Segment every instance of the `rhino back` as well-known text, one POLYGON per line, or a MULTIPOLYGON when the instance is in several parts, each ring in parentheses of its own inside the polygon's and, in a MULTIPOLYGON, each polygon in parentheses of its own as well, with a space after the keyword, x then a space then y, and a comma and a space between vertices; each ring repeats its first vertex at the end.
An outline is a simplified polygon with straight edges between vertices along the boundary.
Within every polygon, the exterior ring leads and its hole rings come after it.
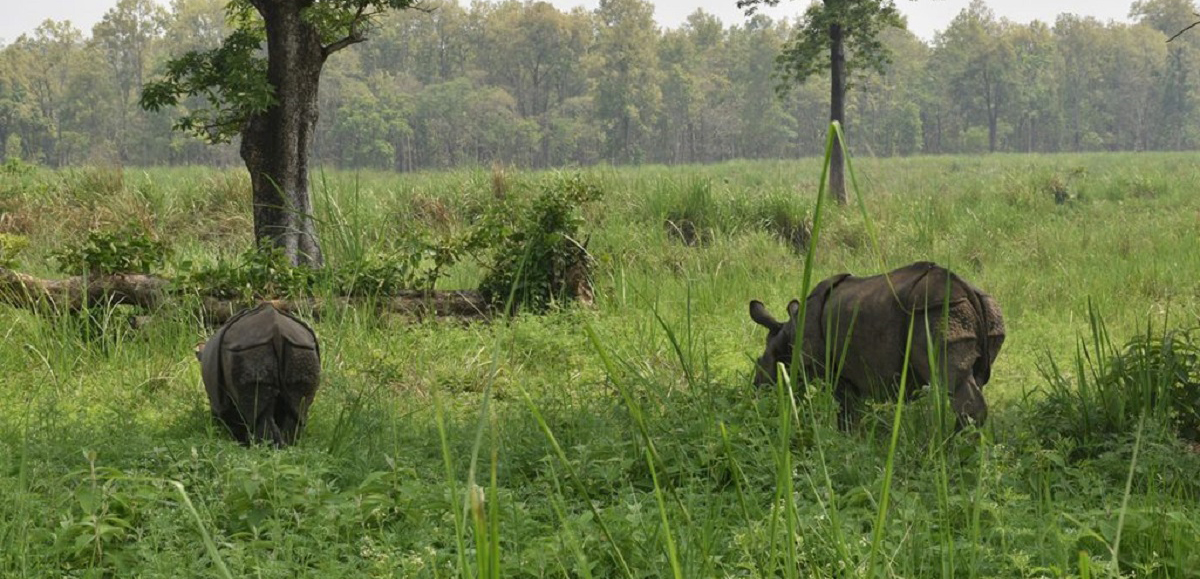
POLYGON ((894 380, 902 369, 907 320, 898 307, 887 279, 882 275, 858 278, 854 277, 846 279, 834 291, 825 312, 825 326, 835 333, 826 337, 833 350, 834 357, 845 353, 845 363, 842 367, 840 376, 843 383, 852 387, 858 396, 867 396, 879 386, 894 380))
POLYGON ((294 346, 315 350, 317 346, 316 338, 311 329, 297 320, 280 312, 268 304, 263 304, 230 323, 227 327, 222 347, 229 350, 241 350, 265 344, 273 343, 277 335, 294 346))

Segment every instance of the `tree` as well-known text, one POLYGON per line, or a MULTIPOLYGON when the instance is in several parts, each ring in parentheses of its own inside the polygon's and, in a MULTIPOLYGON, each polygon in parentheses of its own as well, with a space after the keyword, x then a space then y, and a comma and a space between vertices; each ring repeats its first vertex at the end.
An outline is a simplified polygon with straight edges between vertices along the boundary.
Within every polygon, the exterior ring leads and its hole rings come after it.
MULTIPOLYGON (((878 37, 881 31, 888 27, 904 27, 903 22, 892 0, 823 0, 811 4, 805 12, 801 25, 778 59, 778 67, 784 82, 798 84, 826 69, 830 71, 830 120, 845 124, 845 96, 849 77, 856 69, 871 70, 881 73, 890 56, 878 37), (847 59, 848 52, 853 58, 847 59)), ((844 171, 841 144, 835 140, 830 165, 829 181, 831 192, 840 205, 846 202, 844 171)), ((761 5, 776 6, 781 0, 738 0, 736 4, 750 15, 761 5)))
POLYGON ((226 8, 237 26, 218 48, 188 53, 169 62, 164 79, 145 86, 141 104, 152 111, 177 104, 182 96, 207 95, 211 108, 192 111, 179 119, 177 128, 193 131, 219 143, 241 134, 240 154, 251 176, 255 238, 260 244, 269 243, 282 248, 293 264, 319 266, 323 263, 309 191, 308 160, 318 115, 318 89, 322 69, 329 56, 349 46, 365 41, 376 16, 390 9, 412 8, 415 0, 230 0, 226 8), (267 48, 265 61, 259 53, 264 40, 267 48))
POLYGON ((968 7, 963 9, 951 22, 946 29, 938 34, 935 41, 935 68, 943 86, 953 94, 967 124, 982 115, 987 127, 987 151, 996 152, 999 142, 1001 116, 1008 106, 1016 89, 1016 57, 1007 21, 998 21, 992 11, 980 0, 973 0, 968 7))
POLYGON ((116 141, 119 156, 122 161, 128 161, 130 110, 134 98, 142 91, 144 84, 144 73, 150 44, 163 32, 167 16, 165 10, 152 0, 120 0, 115 7, 106 12, 102 20, 93 27, 93 41, 103 53, 111 71, 118 98, 118 106, 116 141))
POLYGON ((661 105, 661 89, 659 83, 659 66, 656 46, 658 30, 653 18, 653 5, 644 0, 601 0, 596 12, 598 30, 593 64, 593 73, 596 84, 596 101, 598 112, 605 126, 609 161, 620 163, 637 163, 643 161, 648 130, 652 127, 661 105))

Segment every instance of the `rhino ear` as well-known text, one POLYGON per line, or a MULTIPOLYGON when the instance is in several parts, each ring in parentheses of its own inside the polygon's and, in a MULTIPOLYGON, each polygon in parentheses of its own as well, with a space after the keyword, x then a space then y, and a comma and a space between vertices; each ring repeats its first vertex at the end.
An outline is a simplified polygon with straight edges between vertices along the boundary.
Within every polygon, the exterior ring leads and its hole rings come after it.
POLYGON ((793 299, 788 303, 787 309, 790 319, 795 320, 799 313, 801 304, 798 299, 793 299))
POLYGON ((783 325, 768 313, 765 306, 760 301, 752 300, 749 305, 749 313, 752 320, 771 331, 776 331, 783 325))
POLYGON ((201 341, 196 344, 194 351, 196 357, 198 361, 202 361, 202 357, 205 347, 205 342, 201 341))

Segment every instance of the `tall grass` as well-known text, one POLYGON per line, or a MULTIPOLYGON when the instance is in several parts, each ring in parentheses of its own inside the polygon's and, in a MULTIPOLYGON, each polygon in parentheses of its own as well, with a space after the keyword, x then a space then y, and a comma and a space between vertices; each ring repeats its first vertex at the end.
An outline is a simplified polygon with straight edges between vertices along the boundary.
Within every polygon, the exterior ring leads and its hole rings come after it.
MULTIPOLYGON (((712 167, 587 169, 606 192, 604 204, 586 210, 597 263, 597 306, 473 325, 379 317, 356 311, 324 312, 315 326, 323 343, 325 380, 301 444, 283 452, 236 446, 210 421, 190 347, 210 331, 184 312, 160 311, 144 330, 129 330, 125 310, 100 307, 85 318, 0 309, 0 573, 9 576, 793 577, 1189 577, 1200 567, 1200 458, 1175 436, 1184 413, 1162 401, 1196 382, 1187 327, 1197 320, 1200 250, 1191 242, 1198 208, 1189 184, 1199 175, 1187 154, 854 159, 855 207, 819 206, 821 161, 732 163, 712 167), (772 392, 753 392, 747 374, 763 338, 744 315, 748 298, 779 304, 806 294, 813 281, 839 271, 872 273, 920 258, 951 264, 999 299, 1011 332, 985 393, 992 408, 989 426, 976 437, 952 436, 943 396, 869 406, 854 429, 838 429, 836 402, 823 380, 787 376, 772 392), (662 226, 666 213, 695 199, 715 233, 705 245, 681 245, 662 226), (812 229, 803 255, 768 224, 794 218, 812 229), (1056 175, 1071 194, 1060 204, 1048 185, 1056 175), (179 481, 187 500, 172 486, 135 480, 179 481)), ((0 194, 0 204, 30 243, 19 259, 29 272, 50 275, 49 253, 91 228, 122 224, 129 212, 170 236, 177 260, 237 254, 249 245, 245 181, 235 173, 150 169, 112 178, 40 171, 0 194), (105 193, 77 191, 91 181, 105 193)), ((350 259, 413 230, 462 227, 493 197, 492 176, 484 170, 404 175, 327 171, 317 183, 317 211, 331 260, 350 259)), ((469 285, 479 274, 466 262, 445 283, 469 285)), ((517 173, 509 181, 541 182, 554 176, 517 173)))

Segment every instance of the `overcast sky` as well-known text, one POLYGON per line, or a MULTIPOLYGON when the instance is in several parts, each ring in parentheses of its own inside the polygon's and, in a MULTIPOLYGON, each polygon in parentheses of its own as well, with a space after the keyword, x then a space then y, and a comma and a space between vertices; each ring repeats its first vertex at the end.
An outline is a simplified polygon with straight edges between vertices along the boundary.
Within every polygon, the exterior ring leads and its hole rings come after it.
MULTIPOLYGON (((24 32, 31 31, 46 18, 58 20, 68 19, 86 33, 117 0, 2 0, 3 7, 0 22, 0 43, 7 44, 24 32)), ((1057 15, 1064 12, 1094 16, 1103 20, 1126 20, 1132 0, 988 0, 989 4, 998 16, 1021 22, 1037 19, 1052 23, 1057 15)), ((896 0, 897 6, 908 18, 909 28, 924 39, 932 39, 934 32, 941 29, 960 11, 969 4, 969 0, 896 0)), ((664 26, 675 27, 699 7, 716 15, 727 23, 739 22, 744 18, 736 6, 736 0, 651 0, 656 6, 656 19, 664 26)), ((786 0, 778 7, 767 11, 772 17, 795 16, 801 12, 809 0, 786 0)), ((564 10, 576 6, 595 7, 600 0, 549 0, 564 10)))

